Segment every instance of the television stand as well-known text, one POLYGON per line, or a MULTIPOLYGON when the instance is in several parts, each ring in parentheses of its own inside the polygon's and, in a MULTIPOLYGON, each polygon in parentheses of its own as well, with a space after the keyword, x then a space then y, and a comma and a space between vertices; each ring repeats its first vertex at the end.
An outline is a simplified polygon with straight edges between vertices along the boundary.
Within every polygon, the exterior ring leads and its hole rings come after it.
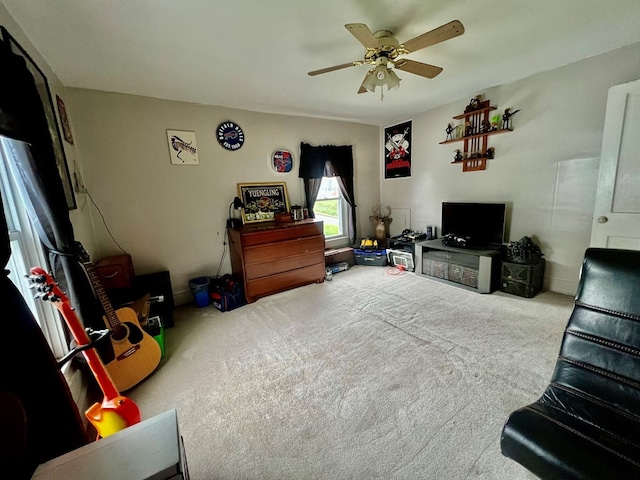
POLYGON ((449 284, 480 293, 490 293, 498 289, 500 275, 500 249, 480 249, 449 247, 442 244, 442 239, 437 239, 419 242, 415 244, 415 272, 440 282, 449 284))

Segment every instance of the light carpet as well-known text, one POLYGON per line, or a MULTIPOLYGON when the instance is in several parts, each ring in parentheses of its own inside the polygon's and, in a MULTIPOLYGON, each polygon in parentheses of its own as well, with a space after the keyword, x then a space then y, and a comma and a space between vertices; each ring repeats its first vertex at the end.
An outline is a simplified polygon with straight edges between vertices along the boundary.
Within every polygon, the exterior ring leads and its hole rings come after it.
POLYGON ((551 378, 563 332, 571 311, 573 297, 543 291, 531 300, 498 292, 485 296, 410 273, 391 275, 386 267, 356 266, 321 284, 314 284, 263 298, 252 304, 224 313, 210 307, 183 306, 175 310, 175 327, 166 330, 167 355, 151 377, 126 394, 139 404, 145 419, 176 407, 192 480, 383 479, 484 479, 515 480, 536 478, 500 453, 499 441, 501 429, 510 412, 537 399, 551 378))

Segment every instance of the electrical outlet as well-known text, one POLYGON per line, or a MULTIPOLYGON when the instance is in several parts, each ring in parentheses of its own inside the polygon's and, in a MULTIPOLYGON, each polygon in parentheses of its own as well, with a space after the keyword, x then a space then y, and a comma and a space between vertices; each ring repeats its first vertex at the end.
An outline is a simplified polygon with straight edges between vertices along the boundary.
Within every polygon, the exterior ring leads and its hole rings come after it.
POLYGON ((74 175, 74 189, 76 193, 80 193, 87 194, 88 190, 84 184, 84 182, 79 172, 75 170, 74 175))

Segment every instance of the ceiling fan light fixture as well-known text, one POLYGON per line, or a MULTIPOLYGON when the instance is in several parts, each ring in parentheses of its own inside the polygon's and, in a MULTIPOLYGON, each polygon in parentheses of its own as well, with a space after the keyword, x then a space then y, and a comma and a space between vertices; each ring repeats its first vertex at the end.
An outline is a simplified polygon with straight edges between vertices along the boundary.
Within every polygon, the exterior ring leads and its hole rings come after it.
POLYGON ((375 74, 374 73, 375 68, 368 71, 362 84, 362 85, 366 90, 370 92, 374 92, 376 87, 379 85, 375 74))
POLYGON ((383 64, 379 64, 368 72, 362 85, 365 89, 371 92, 375 92, 376 87, 380 87, 382 89, 386 84, 387 90, 398 89, 401 80, 392 69, 388 68, 383 64))
POLYGON ((388 68, 387 76, 387 80, 386 84, 387 86, 387 90, 394 90, 398 88, 399 88, 401 79, 399 78, 393 70, 389 69, 388 68))

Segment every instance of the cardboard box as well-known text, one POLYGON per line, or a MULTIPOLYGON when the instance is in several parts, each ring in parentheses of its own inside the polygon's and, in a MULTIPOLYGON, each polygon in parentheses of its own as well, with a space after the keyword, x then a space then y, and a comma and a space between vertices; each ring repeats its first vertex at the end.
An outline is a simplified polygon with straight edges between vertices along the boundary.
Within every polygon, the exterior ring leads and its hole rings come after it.
POLYGON ((109 290, 119 288, 129 288, 132 283, 134 275, 132 260, 130 255, 120 255, 102 258, 94 267, 100 281, 105 290, 109 290))
POLYGON ((189 479, 186 455, 178 424, 177 411, 173 409, 126 428, 100 440, 91 443, 39 465, 31 480, 111 480, 116 479, 139 480, 185 480, 189 479))

